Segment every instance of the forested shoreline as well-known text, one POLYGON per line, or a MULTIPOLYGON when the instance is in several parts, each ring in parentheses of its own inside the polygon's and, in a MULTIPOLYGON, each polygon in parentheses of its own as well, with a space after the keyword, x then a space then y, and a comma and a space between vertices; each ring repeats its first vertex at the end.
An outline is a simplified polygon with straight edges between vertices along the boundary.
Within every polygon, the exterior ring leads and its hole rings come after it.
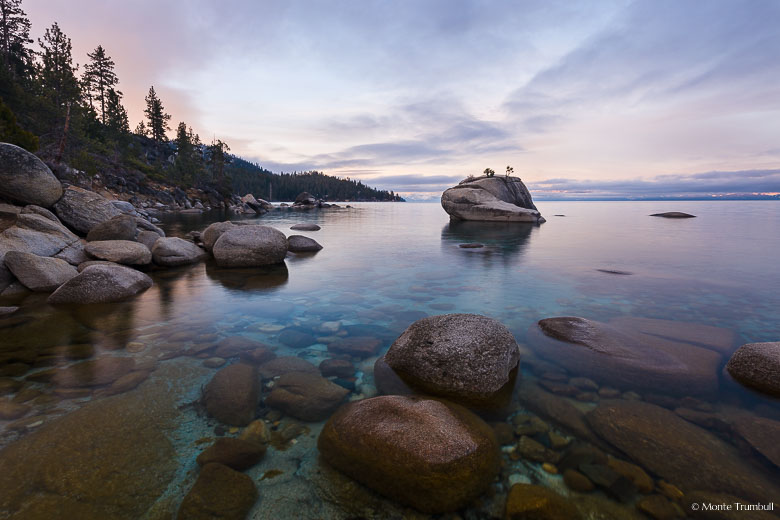
POLYGON ((74 60, 71 39, 55 21, 35 42, 30 36, 31 24, 23 9, 22 0, 0 0, 0 141, 14 144, 35 153, 54 168, 63 165, 85 173, 89 177, 101 176, 113 188, 130 192, 148 184, 160 184, 185 190, 194 188, 227 197, 249 193, 270 200, 293 200, 299 193, 306 191, 323 200, 355 200, 402 201, 395 193, 371 188, 358 181, 334 177, 315 171, 276 174, 254 163, 231 154, 229 144, 216 137, 206 144, 184 120, 176 125, 174 138, 170 138, 172 115, 167 113, 163 101, 151 85, 145 99, 145 117, 132 131, 114 62, 106 48, 99 43, 80 66, 74 60))

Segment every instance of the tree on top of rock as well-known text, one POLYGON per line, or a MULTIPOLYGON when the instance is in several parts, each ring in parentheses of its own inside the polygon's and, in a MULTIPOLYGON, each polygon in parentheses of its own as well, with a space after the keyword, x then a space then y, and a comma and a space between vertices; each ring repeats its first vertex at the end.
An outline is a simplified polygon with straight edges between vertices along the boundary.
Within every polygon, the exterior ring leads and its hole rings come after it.
POLYGON ((101 44, 95 50, 87 55, 91 61, 85 65, 85 70, 82 78, 86 93, 91 107, 93 104, 93 100, 98 101, 101 119, 103 124, 107 124, 106 110, 108 94, 109 89, 112 89, 119 82, 114 70, 115 63, 106 53, 101 44))
POLYGON ((493 177, 495 173, 495 171, 490 168, 486 168, 483 173, 488 177, 493 177))
POLYGON ((0 0, 0 50, 4 67, 15 77, 22 75, 25 71, 29 70, 31 62, 31 53, 27 45, 33 41, 29 38, 31 24, 21 6, 21 0, 0 0))
POLYGON ((506 168, 506 177, 512 176, 511 175, 514 171, 513 167, 512 167, 508 165, 506 168))
POLYGON ((146 97, 146 108, 144 112, 148 120, 148 129, 152 139, 158 143, 163 143, 166 139, 166 131, 170 129, 168 122, 171 118, 170 114, 165 113, 164 108, 160 99, 157 95, 152 85, 146 97))

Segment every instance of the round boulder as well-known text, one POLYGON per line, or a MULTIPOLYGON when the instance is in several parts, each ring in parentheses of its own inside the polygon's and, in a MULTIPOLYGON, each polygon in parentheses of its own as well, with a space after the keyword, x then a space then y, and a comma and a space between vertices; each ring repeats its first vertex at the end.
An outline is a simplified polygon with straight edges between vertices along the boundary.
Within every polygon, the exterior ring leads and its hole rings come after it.
POLYGON ((321 250, 322 247, 319 243, 312 239, 301 235, 291 235, 288 239, 288 247, 290 252, 315 252, 321 250))
POLYGON ((86 253, 93 257, 98 259, 126 265, 146 265, 152 262, 152 252, 144 245, 136 242, 125 240, 107 240, 88 243, 85 247, 86 253))
POLYGON ((279 409, 289 415, 304 421, 312 422, 323 420, 329 416, 342 402, 349 393, 348 390, 322 377, 318 373, 302 372, 291 372, 283 375, 276 381, 272 391, 266 398, 265 402, 267 406, 279 409))
POLYGON ((234 520, 245 519, 258 497, 257 489, 251 477, 218 463, 209 463, 202 468, 195 483, 189 492, 184 498, 176 517, 177 520, 211 520, 215 519, 234 520))
POLYGON ((69 303, 85 304, 90 303, 106 303, 120 301, 146 290, 153 285, 152 279, 145 274, 130 268, 118 265, 94 265, 87 268, 64 284, 48 297, 47 301, 52 304, 69 303))
POLYGON ((224 232, 236 226, 231 221, 225 221, 223 222, 217 222, 210 225, 201 233, 201 239, 207 251, 211 251, 214 245, 224 232))
POLYGON ((47 166, 35 155, 17 146, 6 143, 0 143, 0 195, 21 203, 49 207, 53 205, 63 194, 62 186, 47 166))
POLYGON ((766 342, 764 343, 752 343, 741 346, 732 356, 726 366, 727 370, 732 377, 744 385, 776 397, 780 397, 780 342, 766 342))
POLYGON ((219 267, 253 267, 276 264, 283 262, 287 251, 287 239, 283 233, 273 228, 265 226, 247 225, 249 226, 237 226, 224 232, 214 244, 212 252, 219 267))
POLYGON ((424 392, 457 400, 469 404, 480 405, 494 402, 496 398, 505 394, 507 386, 511 390, 520 356, 518 346, 511 332, 498 321, 485 316, 470 314, 447 314, 420 319, 407 328, 393 344, 385 356, 386 363, 408 383, 424 392))
POLYGON ((152 256, 155 264, 169 267, 185 265, 195 263, 205 256, 205 252, 193 243, 177 237, 161 237, 156 240, 151 250, 152 256))
POLYGON ((320 225, 303 223, 301 224, 297 224, 290 227, 291 230, 304 231, 317 231, 321 229, 320 225))
POLYGON ((498 473, 500 464, 499 447, 491 428, 478 417, 461 406, 432 399, 406 396, 382 396, 350 403, 340 408, 325 425, 318 439, 318 447, 325 460, 332 466, 379 493, 427 513, 442 513, 456 510, 467 505, 484 492, 498 473))

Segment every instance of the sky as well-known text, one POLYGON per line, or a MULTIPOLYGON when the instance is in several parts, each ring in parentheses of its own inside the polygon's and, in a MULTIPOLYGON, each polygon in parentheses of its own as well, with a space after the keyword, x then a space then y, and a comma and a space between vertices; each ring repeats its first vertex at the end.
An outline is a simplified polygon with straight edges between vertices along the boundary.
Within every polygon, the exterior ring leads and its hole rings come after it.
POLYGON ((184 120, 207 142, 216 137, 228 143, 234 153, 276 172, 317 170, 398 192, 410 199, 437 199, 445 188, 489 167, 501 174, 509 164, 537 198, 570 198, 684 196, 722 197, 731 195, 780 194, 780 0, 603 0, 588 2, 548 0, 497 1, 483 0, 221 0, 24 0, 22 5, 32 22, 32 36, 37 39, 55 20, 72 40, 75 61, 81 65, 99 43, 114 60, 132 127, 143 117, 144 96, 152 84, 172 117, 172 127, 184 120))

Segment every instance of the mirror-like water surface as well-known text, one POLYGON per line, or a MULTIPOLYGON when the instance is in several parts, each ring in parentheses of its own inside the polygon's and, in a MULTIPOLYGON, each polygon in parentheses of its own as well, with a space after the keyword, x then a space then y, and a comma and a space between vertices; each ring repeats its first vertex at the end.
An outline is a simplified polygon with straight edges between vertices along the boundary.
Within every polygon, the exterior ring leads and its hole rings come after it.
MULTIPOLYGON (((561 418, 528 400, 540 390, 582 415, 607 398, 653 403, 706 430, 739 454, 740 464, 765 480, 778 482, 777 453, 767 453, 739 427, 757 419, 777 429, 780 413, 777 401, 741 388, 721 372, 732 351, 746 342, 780 341, 780 205, 770 202, 541 202, 537 206, 549 221, 541 226, 471 222, 451 223, 438 204, 355 204, 350 208, 305 212, 276 211, 255 220, 285 232, 312 237, 325 247, 316 254, 289 255, 284 266, 267 269, 220 269, 209 260, 188 268, 151 272, 156 285, 129 303, 52 308, 42 295, 26 294, 9 301, 23 308, 0 324, 0 445, 0 473, 15 486, 0 503, 0 517, 32 518, 66 510, 82 517, 162 518, 176 509, 199 473, 195 457, 217 437, 241 435, 243 429, 223 425, 206 414, 197 400, 219 366, 236 362, 236 351, 214 349, 223 339, 238 336, 267 344, 278 357, 294 356, 316 365, 333 356, 351 363, 353 371, 329 378, 349 392, 348 401, 374 396, 373 363, 410 324, 425 316, 457 312, 488 315, 508 326, 522 348, 521 388, 507 416, 487 418, 503 439, 503 470, 484 497, 460 513, 463 518, 502 517, 508 487, 517 482, 541 483, 599 518, 645 518, 648 496, 659 496, 680 515, 687 503, 664 487, 666 482, 682 487, 664 468, 651 467, 627 446, 618 449, 603 435, 583 439, 561 418), (715 391, 703 396, 666 395, 668 388, 619 388, 542 353, 530 332, 538 320, 558 316, 576 316, 614 324, 636 324, 635 317, 717 327, 727 339, 716 356, 715 391), (601 484, 594 492, 574 492, 556 468, 569 445, 582 441, 644 468, 651 477, 650 489, 634 488, 628 497, 601 484), (370 337, 380 346, 375 353, 328 352, 334 341, 370 337), (694 213, 698 218, 679 220, 648 217, 652 213, 674 210, 694 213), (121 479, 112 492, 95 491, 96 479, 121 479), (317 232, 290 231, 290 226, 304 221, 322 226, 317 232), (56 370, 86 359, 99 362, 67 373, 56 370), (578 375, 595 379, 577 390, 578 375), (459 248, 460 243, 482 243, 482 248, 459 248), (70 465, 91 467, 86 477, 70 465)), ((267 422, 271 443, 261 462, 247 471, 260 492, 249 518, 374 518, 426 517, 381 498, 326 466, 317 458, 316 439, 324 422, 300 420, 262 402, 255 415, 267 422)), ((222 215, 165 215, 162 226, 170 236, 182 236, 222 219, 222 215)), ((721 490, 741 498, 746 485, 719 484, 721 490)), ((668 333, 655 330, 654 337, 677 342, 685 332, 668 333)), ((273 373, 264 380, 263 397, 273 389, 273 373)), ((700 471, 719 471, 705 460, 700 471)))

